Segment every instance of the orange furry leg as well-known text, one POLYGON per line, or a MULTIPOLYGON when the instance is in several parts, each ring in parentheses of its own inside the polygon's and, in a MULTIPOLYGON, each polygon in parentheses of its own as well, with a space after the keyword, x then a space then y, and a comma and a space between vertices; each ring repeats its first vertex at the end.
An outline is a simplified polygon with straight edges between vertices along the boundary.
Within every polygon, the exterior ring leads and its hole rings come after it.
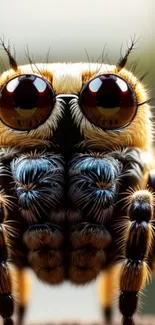
MULTIPOLYGON (((8 212, 12 205, 11 204, 10 198, 7 194, 6 196, 4 189, 0 189, 0 317, 1 315, 3 325, 13 325, 14 323, 13 319, 12 318, 14 311, 14 298, 12 293, 13 281, 11 272, 10 267, 10 265, 8 265, 9 255, 9 246, 8 233, 12 231, 12 227, 7 223, 8 212)), ((4 177, 0 175, 0 183, 3 178, 4 177)))
POLYGON ((22 325, 24 321, 25 313, 30 299, 31 293, 31 279, 29 270, 25 268, 21 268, 21 269, 13 267, 11 272, 14 280, 14 284, 13 291, 14 291, 17 303, 17 319, 16 324, 18 325, 22 325))
POLYGON ((154 198, 153 193, 147 190, 140 190, 135 192, 131 193, 130 200, 130 204, 128 210, 129 221, 127 226, 124 240, 125 246, 125 260, 121 268, 120 275, 120 290, 119 307, 121 312, 123 316, 122 325, 134 325, 133 316, 137 309, 139 294, 140 290, 144 287, 146 282, 149 277, 148 254, 153 245, 153 234, 152 221, 154 213, 154 198))
POLYGON ((105 318, 106 324, 111 324, 112 318, 112 309, 113 301, 116 290, 118 287, 117 275, 118 273, 118 266, 113 266, 104 271, 100 273, 98 284, 98 296, 100 305, 102 309, 104 318, 105 318))

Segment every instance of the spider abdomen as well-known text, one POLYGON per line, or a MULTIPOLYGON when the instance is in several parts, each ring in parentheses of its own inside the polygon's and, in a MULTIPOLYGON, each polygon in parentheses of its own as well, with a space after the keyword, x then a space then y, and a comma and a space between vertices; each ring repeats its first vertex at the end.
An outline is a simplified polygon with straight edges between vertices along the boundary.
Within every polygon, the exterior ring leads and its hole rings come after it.
MULTIPOLYGON (((115 241, 117 236, 117 232, 112 233, 111 230, 114 220, 115 202, 119 199, 120 183, 124 167, 122 161, 121 152, 117 152, 109 153, 104 155, 99 153, 77 154, 68 162, 64 157, 59 154, 47 152, 42 153, 38 152, 16 155, 10 163, 10 169, 12 177, 15 182, 14 195, 17 200, 18 220, 21 224, 20 241, 22 251, 24 244, 27 263, 34 271, 39 279, 50 284, 57 284, 67 279, 77 284, 83 284, 91 281, 95 279, 99 273, 105 266, 114 261, 115 253, 110 257, 109 252, 110 247, 115 252, 115 241)), ((141 164, 141 160, 137 161, 133 156, 132 161, 135 159, 137 164, 141 164)), ((120 249, 118 260, 121 253, 120 249)))

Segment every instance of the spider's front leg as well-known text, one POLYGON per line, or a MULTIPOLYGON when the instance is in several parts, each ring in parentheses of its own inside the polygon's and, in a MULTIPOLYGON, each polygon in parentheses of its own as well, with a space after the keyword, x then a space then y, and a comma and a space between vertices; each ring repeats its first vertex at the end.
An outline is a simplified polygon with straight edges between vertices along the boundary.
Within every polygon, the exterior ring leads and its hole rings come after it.
POLYGON ((153 195, 150 191, 146 190, 140 190, 135 192, 131 195, 131 199, 128 211, 129 220, 127 230, 125 236, 125 256, 126 258, 121 268, 120 279, 120 290, 119 307, 121 312, 123 316, 122 325, 133 325, 134 323, 133 318, 132 318, 137 309, 139 292, 144 286, 149 275, 147 260, 148 255, 149 251, 152 246, 153 242, 153 231, 151 223, 153 216, 153 202, 154 200, 153 195))
POLYGON ((3 319, 3 324, 8 325, 12 325, 13 323, 11 316, 12 317, 14 309, 14 303, 13 301, 12 290, 11 275, 7 266, 7 249, 5 237, 4 232, 2 225, 0 225, 0 314, 3 319))
POLYGON ((7 205, 9 205, 9 201, 7 196, 3 190, 1 190, 0 195, 0 315, 3 319, 3 324, 6 325, 12 325, 13 323, 12 317, 14 310, 14 301, 12 293, 12 280, 11 273, 9 269, 7 264, 8 260, 8 253, 7 238, 5 228, 5 220, 7 213, 7 205))

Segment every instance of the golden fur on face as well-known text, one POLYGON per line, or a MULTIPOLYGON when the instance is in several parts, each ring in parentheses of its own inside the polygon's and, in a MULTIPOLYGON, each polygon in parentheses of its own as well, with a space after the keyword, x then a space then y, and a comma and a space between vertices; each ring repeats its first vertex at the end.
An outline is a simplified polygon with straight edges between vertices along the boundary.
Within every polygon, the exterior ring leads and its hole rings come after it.
MULTIPOLYGON (((131 72, 128 71, 124 68, 120 70, 116 66, 97 63, 57 63, 55 64, 45 64, 27 65, 19 66, 17 72, 12 69, 5 72, 0 76, 0 88, 8 81, 16 76, 24 74, 34 74, 45 78, 52 86, 56 95, 63 94, 79 94, 83 84, 94 77, 107 73, 115 74, 121 77, 131 85, 135 92, 138 104, 147 101, 147 93, 144 87, 131 72)), ((137 113, 130 125, 119 130, 109 131, 105 131, 89 122, 87 118, 83 114, 79 106, 77 101, 73 101, 70 108, 73 121, 80 129, 85 138, 84 145, 89 148, 93 149, 94 148, 104 150, 111 148, 124 146, 137 147, 146 151, 150 150, 152 138, 152 133, 151 112, 148 104, 144 104, 138 107, 137 113)), ((53 132, 59 127, 59 122, 65 113, 65 107, 62 100, 57 99, 55 105, 49 118, 41 125, 37 128, 28 132, 19 132, 11 129, 0 122, 0 146, 7 146, 25 147, 29 146, 34 147, 39 145, 48 143, 48 139, 52 137, 53 132)))

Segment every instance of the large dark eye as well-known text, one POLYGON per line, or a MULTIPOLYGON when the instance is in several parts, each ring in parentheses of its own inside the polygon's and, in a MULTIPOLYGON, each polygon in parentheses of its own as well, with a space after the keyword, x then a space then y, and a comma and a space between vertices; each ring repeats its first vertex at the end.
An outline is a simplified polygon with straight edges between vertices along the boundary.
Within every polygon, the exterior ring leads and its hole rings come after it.
POLYGON ((55 100, 54 97, 54 93, 49 83, 40 77, 33 75, 22 75, 12 79, 5 84, 2 88, 0 94, 0 117, 3 123, 11 128, 22 131, 26 130, 30 130, 37 127, 45 121, 49 116, 53 108, 55 100))
POLYGON ((106 74, 97 77, 93 79, 84 85, 81 91, 80 96, 80 106, 85 116, 95 125, 100 127, 104 129, 115 129, 120 128, 129 124, 133 119, 136 113, 137 109, 137 102, 133 88, 123 79, 115 75, 111 74, 106 74))

